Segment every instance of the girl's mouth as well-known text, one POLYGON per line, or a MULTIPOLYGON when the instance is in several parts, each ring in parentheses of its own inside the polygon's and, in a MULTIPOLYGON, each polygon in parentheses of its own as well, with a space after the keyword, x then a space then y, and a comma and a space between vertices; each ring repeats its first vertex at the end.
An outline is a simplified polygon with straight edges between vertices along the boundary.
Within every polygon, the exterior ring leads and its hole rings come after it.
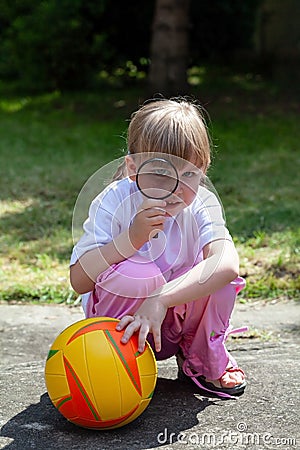
POLYGON ((167 214, 170 213, 169 215, 173 215, 175 213, 179 212, 179 209, 181 209, 183 204, 183 202, 181 201, 176 200, 172 201, 167 201, 166 210, 167 214))
POLYGON ((171 199, 166 199, 167 206, 171 206, 178 205, 184 202, 178 197, 171 199))
POLYGON ((178 208, 182 206, 183 204, 183 202, 179 200, 174 200, 170 201, 166 200, 167 204, 167 211, 170 210, 168 211, 173 211, 173 210, 178 208))

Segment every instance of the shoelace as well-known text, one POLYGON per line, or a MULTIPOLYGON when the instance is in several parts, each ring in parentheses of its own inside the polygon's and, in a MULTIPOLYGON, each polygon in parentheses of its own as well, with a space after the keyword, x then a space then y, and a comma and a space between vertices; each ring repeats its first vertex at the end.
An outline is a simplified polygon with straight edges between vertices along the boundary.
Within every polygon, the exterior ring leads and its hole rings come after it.
POLYGON ((212 393, 218 396, 218 397, 234 399, 236 400, 236 397, 226 393, 215 390, 208 389, 208 388, 202 385, 198 378, 194 377, 191 377, 191 378, 196 385, 201 389, 207 392, 212 393))
POLYGON ((234 334, 241 333, 249 331, 249 327, 247 326, 240 327, 238 328, 234 328, 230 325, 227 329, 224 335, 225 337, 225 341, 227 340, 230 335, 234 334))
POLYGON ((214 341, 224 334, 224 341, 226 341, 230 335, 234 334, 241 333, 248 331, 250 329, 246 326, 238 328, 234 328, 230 325, 223 334, 221 331, 221 334, 213 334, 210 336, 210 340, 213 342, 214 341))
MULTIPOLYGON (((198 380, 200 379, 193 376, 191 378, 198 387, 207 392, 212 393, 219 396, 219 397, 226 398, 236 399, 236 397, 226 393, 215 390, 210 389, 202 385, 202 383, 198 380)), ((247 331, 250 329, 246 326, 237 328, 234 328, 230 325, 227 329, 224 334, 225 341, 227 340, 229 336, 233 334, 242 333, 247 331)), ((219 336, 220 335, 216 335, 211 337, 211 340, 216 340, 219 336)))

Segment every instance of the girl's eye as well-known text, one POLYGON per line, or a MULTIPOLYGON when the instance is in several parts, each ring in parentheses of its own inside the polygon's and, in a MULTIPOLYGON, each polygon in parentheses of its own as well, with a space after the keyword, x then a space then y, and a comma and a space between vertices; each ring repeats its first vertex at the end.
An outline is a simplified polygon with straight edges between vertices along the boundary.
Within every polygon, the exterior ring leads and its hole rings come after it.
POLYGON ((163 169, 157 168, 153 170, 153 174, 158 175, 165 176, 170 175, 169 171, 165 169, 163 169))
POLYGON ((195 172, 189 171, 185 172, 183 174, 184 177, 190 178, 196 175, 195 172))

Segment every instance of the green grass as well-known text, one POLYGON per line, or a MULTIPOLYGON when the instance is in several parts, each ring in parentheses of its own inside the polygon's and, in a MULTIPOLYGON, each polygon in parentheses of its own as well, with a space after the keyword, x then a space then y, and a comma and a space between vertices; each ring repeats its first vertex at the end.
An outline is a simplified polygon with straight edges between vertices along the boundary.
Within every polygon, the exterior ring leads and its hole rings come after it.
POLYGON ((298 88, 294 89, 293 83, 284 86, 268 82, 256 73, 236 74, 224 68, 220 77, 220 68, 208 70, 200 90, 202 100, 211 116, 211 132, 215 149, 215 158, 210 172, 210 176, 222 200, 226 213, 227 223, 239 250, 241 273, 247 280, 247 288, 240 296, 242 301, 259 298, 267 299, 288 298, 299 299, 300 285, 300 249, 299 164, 300 160, 299 145, 300 132, 299 126, 300 97, 298 88))
POLYGON ((293 115, 272 115, 267 117, 243 116, 232 121, 217 120, 214 126, 214 132, 218 137, 218 145, 216 157, 210 175, 222 199, 229 229, 234 237, 239 251, 241 264, 241 274, 247 278, 247 288, 242 295, 245 298, 299 298, 300 280, 299 274, 300 238, 299 215, 299 137, 298 117, 293 115))
MULTIPOLYGON (((128 90, 102 93, 78 93, 71 95, 63 95, 57 92, 37 97, 13 97, 0 99, 0 170, 1 180, 0 203, 0 300, 13 301, 36 301, 73 302, 77 297, 70 287, 68 279, 68 263, 73 243, 71 228, 73 208, 78 194, 85 181, 103 164, 121 156, 126 145, 124 138, 130 113, 139 105, 138 91, 128 90)), ((266 92, 260 82, 255 92, 255 79, 248 90, 238 79, 224 90, 207 90, 203 99, 211 118, 210 128, 215 149, 213 162, 209 175, 221 198, 225 209, 227 222, 240 254, 241 274, 247 278, 247 288, 241 296, 241 301, 262 298, 299 298, 299 240, 299 121, 295 108, 275 101, 278 91, 266 92)))

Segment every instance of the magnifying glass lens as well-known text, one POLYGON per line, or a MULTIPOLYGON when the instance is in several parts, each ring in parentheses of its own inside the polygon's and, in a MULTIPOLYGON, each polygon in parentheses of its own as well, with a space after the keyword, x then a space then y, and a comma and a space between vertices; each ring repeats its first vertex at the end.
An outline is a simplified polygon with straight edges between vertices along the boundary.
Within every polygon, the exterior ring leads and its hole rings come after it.
POLYGON ((139 189, 146 197, 156 199, 163 199, 169 197, 177 188, 179 180, 177 171, 174 165, 169 161, 162 158, 153 158, 144 162, 140 167, 137 174, 137 184, 139 189))

